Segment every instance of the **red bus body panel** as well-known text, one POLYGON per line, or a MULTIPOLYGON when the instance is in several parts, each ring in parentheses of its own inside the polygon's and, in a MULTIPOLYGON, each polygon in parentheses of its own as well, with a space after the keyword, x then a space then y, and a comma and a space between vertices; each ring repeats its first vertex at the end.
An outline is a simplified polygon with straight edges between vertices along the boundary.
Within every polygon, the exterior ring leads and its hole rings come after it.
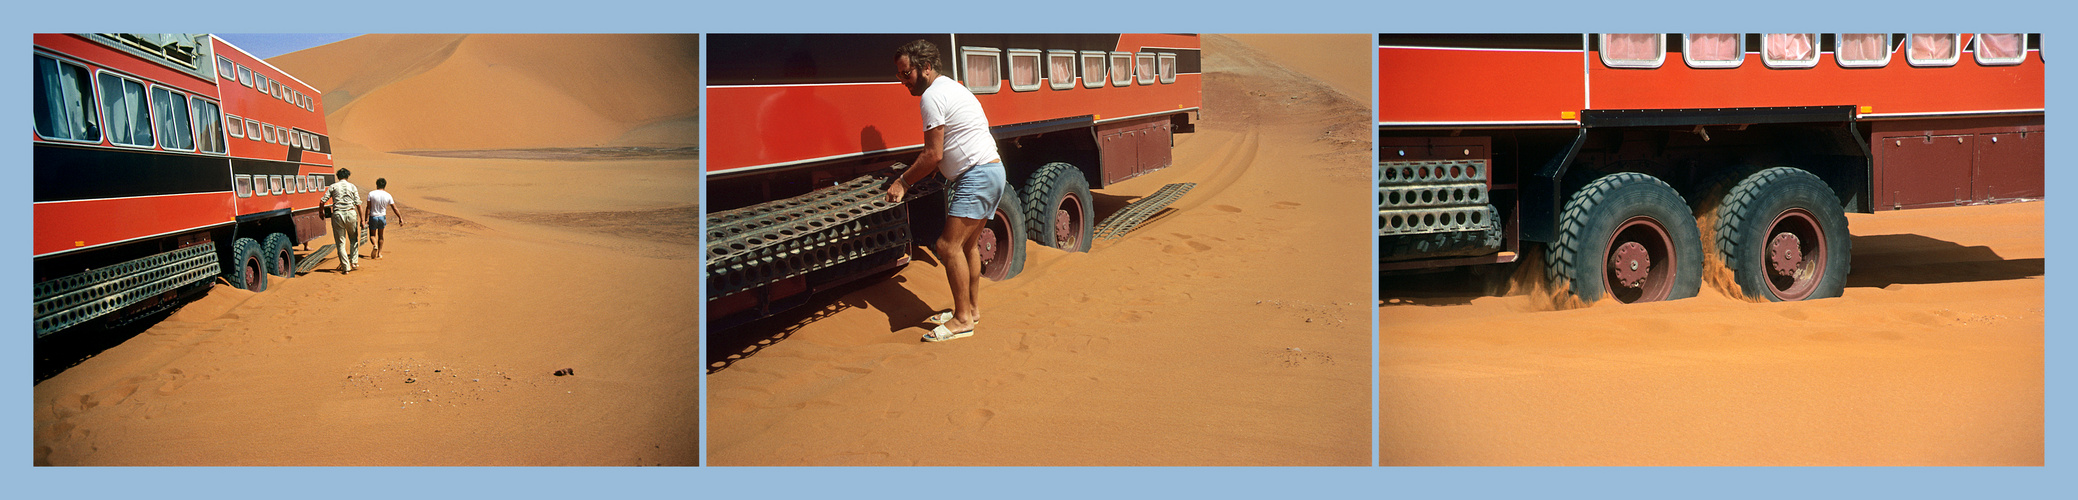
MULTIPOLYGON (((315 190, 295 189, 240 198, 234 189, 211 189, 198 191, 109 197, 73 194, 66 199, 39 199, 34 203, 34 253, 37 258, 234 223, 239 217, 292 209, 313 210, 321 193, 315 190)), ((93 74, 114 73, 217 103, 223 116, 237 116, 321 136, 326 133, 319 92, 222 41, 210 36, 211 54, 203 65, 215 66, 219 56, 280 83, 282 88, 311 98, 310 110, 238 83, 236 74, 208 80, 73 34, 34 34, 35 53, 86 67, 93 74)), ((150 148, 113 145, 105 133, 98 143, 47 140, 32 132, 39 155, 78 154, 109 161, 138 163, 121 167, 125 172, 149 174, 150 161, 176 161, 186 165, 219 164, 223 167, 202 169, 203 182, 234 186, 234 175, 330 176, 334 170, 328 154, 306 151, 291 152, 291 146, 225 135, 226 153, 168 150, 162 137, 150 148)), ((91 184, 109 179, 78 179, 37 176, 38 192, 59 187, 48 183, 91 184)), ((69 193, 93 192, 91 188, 70 187, 69 193)), ((87 97, 98 102, 99 77, 95 78, 96 95, 87 97)), ((106 121, 107 110, 99 110, 99 119, 106 121)), ((202 127, 191 123, 191 130, 199 132, 202 127)))

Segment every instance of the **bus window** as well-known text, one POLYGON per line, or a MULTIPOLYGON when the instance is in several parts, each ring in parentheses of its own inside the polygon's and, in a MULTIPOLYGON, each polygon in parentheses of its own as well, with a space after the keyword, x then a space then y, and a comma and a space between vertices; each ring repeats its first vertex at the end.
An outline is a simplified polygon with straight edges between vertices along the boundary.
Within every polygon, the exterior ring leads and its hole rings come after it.
POLYGON ((1959 34, 1947 33, 1945 34, 1911 34, 1906 41, 1906 50, 1908 62, 1911 66, 1926 67, 1953 66, 1959 58, 1959 34))
POLYGON ((1684 34, 1683 54, 1684 60, 1688 66, 1696 68, 1736 68, 1743 63, 1745 50, 1743 34, 1731 33, 1714 33, 1710 34, 1684 34))
POLYGON ((1057 90, 1068 90, 1074 87, 1076 76, 1076 55, 1075 51, 1059 50, 1052 50, 1047 53, 1047 79, 1052 89, 1057 90))
POLYGON ((1041 52, 1037 50, 1025 49, 1007 49, 1006 54, 1010 64, 1010 83, 1013 90, 1021 92, 1038 90, 1042 86, 1041 81, 1040 66, 1041 52))
POLYGON ((35 58, 36 76, 34 86, 35 130, 38 134, 47 139, 89 142, 99 142, 101 138, 97 109, 88 103, 93 92, 88 70, 82 66, 39 55, 35 58))
POLYGON ((2026 34, 1975 34, 1972 42, 1975 46, 1973 56, 1978 64, 1987 66, 2014 65, 2021 63, 2025 58, 2026 34))
POLYGON ((1818 58, 1818 35, 1814 33, 1799 33, 1783 34, 1771 33, 1762 36, 1762 52, 1764 64, 1772 68, 1808 68, 1816 65, 1818 58))
POLYGON ((998 49, 978 47, 962 47, 964 82, 970 91, 977 94, 987 94, 999 92, 1002 82, 1002 77, 1000 73, 1000 61, 1001 53, 998 49))
POLYGON ((155 144, 144 84, 139 81, 108 73, 100 73, 100 86, 102 105, 109 115, 108 135, 112 143, 120 145, 150 147, 155 144))
POLYGON ((1853 68, 1866 67, 1882 67, 1887 65, 1891 55, 1890 35, 1885 33, 1844 33, 1836 35, 1836 61, 1840 66, 1853 68))
POLYGON ((1081 76, 1085 88, 1100 88, 1104 86, 1107 79, 1106 72, 1106 53, 1101 51, 1085 51, 1080 54, 1082 71, 1081 76))
POLYGON ((1601 34, 1600 56, 1604 66, 1615 68, 1659 68, 1664 61, 1666 50, 1664 34, 1601 34))

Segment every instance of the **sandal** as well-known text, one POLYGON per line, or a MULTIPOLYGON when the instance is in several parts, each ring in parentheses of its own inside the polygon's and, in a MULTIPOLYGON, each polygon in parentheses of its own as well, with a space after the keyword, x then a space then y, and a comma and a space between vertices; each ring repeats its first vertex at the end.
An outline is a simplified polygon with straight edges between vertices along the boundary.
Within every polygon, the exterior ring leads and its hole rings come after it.
POLYGON ((924 342, 939 342, 958 339, 971 336, 976 332, 972 329, 961 332, 952 332, 943 325, 938 325, 930 333, 923 336, 921 340, 924 342))
MULTIPOLYGON (((950 310, 946 310, 938 313, 925 319, 926 323, 937 324, 941 325, 952 320, 954 316, 954 312, 950 310)), ((980 321, 978 319, 973 322, 977 327, 980 321)))

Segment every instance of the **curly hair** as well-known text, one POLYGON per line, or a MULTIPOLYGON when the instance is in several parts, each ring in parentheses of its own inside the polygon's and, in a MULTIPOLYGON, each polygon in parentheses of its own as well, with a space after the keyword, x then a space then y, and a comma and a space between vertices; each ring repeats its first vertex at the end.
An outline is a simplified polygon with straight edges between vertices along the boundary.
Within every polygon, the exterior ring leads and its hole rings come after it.
POLYGON ((940 60, 940 54, 938 49, 935 45, 924 39, 918 39, 903 45, 897 49, 897 56, 907 56, 913 69, 934 69, 938 67, 940 60))

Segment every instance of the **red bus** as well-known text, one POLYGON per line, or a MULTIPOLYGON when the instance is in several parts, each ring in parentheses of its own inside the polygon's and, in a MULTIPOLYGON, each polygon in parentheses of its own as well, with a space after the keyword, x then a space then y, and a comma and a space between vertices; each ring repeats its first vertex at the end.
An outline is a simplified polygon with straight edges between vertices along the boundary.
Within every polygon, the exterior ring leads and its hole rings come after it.
POLYGON ((38 34, 33 37, 35 126, 33 132, 35 321, 37 338, 90 323, 107 325, 171 306, 181 294, 206 288, 219 275, 236 287, 264 291, 267 274, 288 277, 295 273, 294 245, 322 236, 326 229, 315 213, 322 189, 332 182, 334 171, 319 91, 214 36, 195 34, 38 34))
POLYGON ((1512 262, 1527 242, 1543 245, 1547 275, 1586 300, 1609 296, 1627 303, 1682 298, 1698 293, 1706 236, 1747 295, 1780 301, 1838 296, 1844 287, 1851 249, 1844 213, 2041 199, 2044 194, 2044 74, 2039 34, 1780 33, 1379 35, 1379 205, 1381 269, 1390 272, 1512 262))
POLYGON ((943 204, 936 195, 893 206, 874 200, 878 177, 899 161, 910 161, 921 148, 922 130, 917 101, 894 78, 895 48, 913 39, 931 40, 944 54, 940 73, 965 83, 983 105, 1009 175, 1011 190, 982 234, 983 275, 1006 280, 1021 271, 1026 238, 1075 252, 1089 249, 1094 214, 1090 192, 1170 165, 1171 134, 1189 132, 1201 102, 1200 44, 1197 35, 1149 34, 948 34, 768 35, 709 35, 706 98, 709 125, 703 153, 707 167, 709 316, 718 325, 741 323, 802 303, 812 292, 904 264, 914 237, 934 237, 943 204))

